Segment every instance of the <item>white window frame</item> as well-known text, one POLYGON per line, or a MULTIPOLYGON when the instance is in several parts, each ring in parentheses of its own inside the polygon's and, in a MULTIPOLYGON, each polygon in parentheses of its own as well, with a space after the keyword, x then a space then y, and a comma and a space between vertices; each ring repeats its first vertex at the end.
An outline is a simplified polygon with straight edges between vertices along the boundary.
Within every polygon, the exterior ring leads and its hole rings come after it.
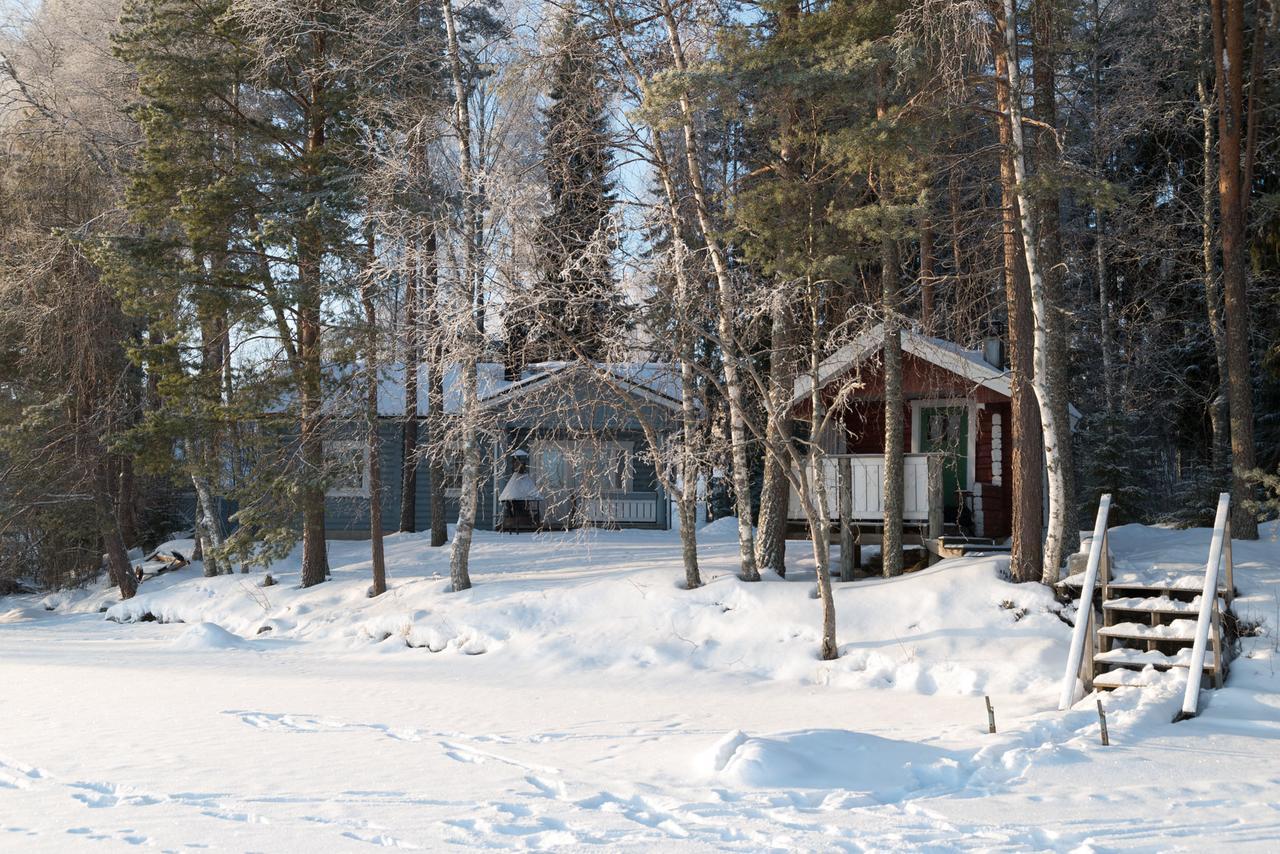
POLYGON ((331 453, 348 450, 355 450, 360 453, 362 461, 360 487, 352 489, 335 486, 330 486, 326 491, 326 497, 345 498, 370 498, 371 460, 370 450, 367 442, 360 440, 345 439, 343 440, 332 440, 326 443, 326 457, 331 453))
MULTIPOLYGON (((459 486, 455 487, 446 486, 443 491, 446 499, 460 499, 462 494, 461 477, 464 462, 463 457, 464 451, 463 442, 447 442, 444 451, 445 459, 455 461, 456 469, 458 474, 459 486)), ((440 470, 447 483, 449 474, 450 463, 441 459, 440 470)))
POLYGON ((965 489, 972 491, 976 482, 976 456, 978 413, 979 405, 973 400, 962 398, 936 398, 909 401, 912 421, 911 428, 911 453, 921 453, 920 442, 922 435, 922 422, 921 413, 923 408, 962 408, 967 410, 968 430, 966 453, 965 489))

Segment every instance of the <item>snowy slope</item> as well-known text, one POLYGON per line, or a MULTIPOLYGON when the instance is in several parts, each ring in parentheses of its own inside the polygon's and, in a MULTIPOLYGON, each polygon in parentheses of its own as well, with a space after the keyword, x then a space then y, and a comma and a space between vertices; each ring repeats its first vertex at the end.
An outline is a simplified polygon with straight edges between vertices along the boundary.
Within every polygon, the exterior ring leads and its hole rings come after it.
MULTIPOLYGON (((710 583, 700 591, 679 590, 678 541, 665 531, 479 537, 470 593, 447 593, 446 556, 412 534, 389 541, 390 594, 369 601, 366 543, 331 543, 332 583, 299 591, 295 561, 271 568, 278 586, 260 588, 261 572, 203 580, 197 567, 147 580, 139 597, 107 612, 120 621, 151 615, 170 622, 111 622, 98 611, 116 598, 102 589, 0 602, 0 850, 167 850, 360 851, 375 846, 429 849, 684 850, 1066 850, 1277 849, 1280 835, 1280 680, 1274 673, 1275 623, 1267 604, 1280 586, 1280 549, 1273 524, 1261 542, 1235 544, 1240 609, 1266 618, 1265 635, 1248 638, 1225 691, 1212 694, 1200 718, 1172 726, 1182 684, 1105 695, 1113 746, 1101 747, 1092 697, 1064 715, 1054 710, 1069 631, 1043 587, 1007 585, 995 560, 952 561, 904 578, 837 586, 842 658, 827 664, 816 659, 818 607, 803 544, 791 544, 789 578, 747 585, 732 577, 733 531, 720 525, 706 531, 701 556, 710 583), (983 693, 995 704, 999 733, 987 734, 983 693)), ((1209 534, 1129 527, 1110 532, 1118 557, 1143 563, 1203 560, 1209 534)))
MULTIPOLYGON (((386 541, 390 594, 369 600, 368 543, 331 543, 332 582, 301 591, 296 558, 271 568, 277 586, 262 588, 260 573, 203 579, 198 566, 146 581, 137 597, 107 610, 110 620, 212 623, 240 636, 301 639, 329 649, 366 649, 421 658, 425 653, 491 655, 510 667, 548 673, 657 671, 674 678, 705 671, 806 684, 960 694, 1048 691, 1062 668, 1062 640, 1070 634, 1050 593, 1039 585, 1013 585, 1001 580, 1002 559, 955 560, 903 578, 836 586, 842 655, 836 663, 817 661, 820 615, 805 543, 793 543, 789 549, 796 567, 786 581, 773 575, 757 585, 741 582, 731 571, 737 530, 722 522, 703 529, 707 585, 693 592, 682 589, 673 533, 638 531, 529 535, 478 534, 472 561, 475 588, 459 595, 449 593, 447 549, 429 549, 424 535, 394 535, 386 541)), ((77 601, 63 601, 59 611, 96 610, 115 597, 104 591, 77 601)))

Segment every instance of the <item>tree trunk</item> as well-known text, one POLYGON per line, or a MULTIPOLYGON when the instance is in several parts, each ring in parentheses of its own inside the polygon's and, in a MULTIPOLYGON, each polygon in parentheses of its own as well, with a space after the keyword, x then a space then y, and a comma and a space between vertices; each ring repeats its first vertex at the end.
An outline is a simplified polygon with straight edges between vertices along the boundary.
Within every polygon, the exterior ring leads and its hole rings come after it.
MULTIPOLYGON (((834 660, 839 657, 834 599, 831 578, 828 503, 822 469, 823 459, 821 448, 814 442, 807 460, 796 466, 799 482, 794 484, 800 497, 811 531, 817 578, 817 589, 822 610, 822 622, 820 656, 821 660, 834 660), (800 470, 805 463, 810 466, 807 475, 800 470)), ((810 326, 809 346, 810 406, 811 415, 810 436, 817 437, 821 432, 825 415, 819 378, 821 359, 820 340, 825 326, 821 324, 819 299, 811 289, 809 322, 810 326)))
POLYGON ((221 564, 224 539, 218 511, 219 503, 207 478, 193 472, 191 479, 197 495, 197 508, 200 515, 200 522, 197 528, 197 535, 203 540, 201 549, 204 562, 204 576, 209 577, 231 572, 230 565, 224 568, 221 564))
MULTIPOLYGON (((1107 258, 1105 213, 1101 206, 1095 205, 1094 248, 1095 275, 1097 280, 1100 336, 1099 348, 1102 364, 1102 379, 1105 408, 1108 415, 1118 411, 1117 377, 1114 350, 1115 343, 1111 309, 1110 285, 1107 258)), ((1102 22, 1099 0, 1092 0, 1093 45, 1091 63, 1093 98, 1092 110, 1094 127, 1102 127, 1102 77, 1103 63, 1101 41, 1102 22)), ((1105 176, 1106 160, 1103 135, 1095 133, 1093 156, 1097 176, 1100 180, 1105 176)))
MULTIPOLYGON (((317 226, 304 221, 297 237, 297 344, 300 402, 300 448, 302 479, 299 502, 303 517, 303 549, 300 586, 306 588, 323 582, 329 574, 325 522, 325 458, 322 371, 322 272, 325 252, 317 226)), ((316 74, 311 81, 306 119, 307 125, 304 172, 308 184, 319 181, 311 159, 318 159, 326 143, 325 84, 322 75, 316 74)), ((317 62, 324 62, 324 36, 316 36, 317 62)))
POLYGON ((934 231, 931 219, 926 217, 921 224, 920 243, 921 323, 921 327, 926 335, 936 335, 935 258, 934 231))
MULTIPOLYGON (((1047 372, 1045 387, 1056 424, 1061 425, 1058 436, 1058 453, 1061 460, 1062 498, 1062 553, 1074 553, 1080 546, 1072 434, 1070 427, 1069 392, 1069 347, 1061 243, 1061 206, 1058 192, 1052 189, 1039 200, 1038 209, 1048 333, 1047 372)), ((1058 153, 1053 131, 1056 127, 1055 44, 1055 16, 1058 0, 1036 0, 1032 8, 1034 117, 1045 126, 1038 130, 1036 157, 1042 169, 1056 168, 1058 153)))
POLYGON ((1064 426, 1058 420, 1054 405, 1056 391, 1052 388, 1049 364, 1050 353, 1057 344, 1053 339, 1052 323, 1039 259, 1035 221, 1027 191, 1026 157, 1023 133, 1019 63, 1017 54, 1016 19, 1013 0, 1004 0, 1006 71, 1009 90, 1008 105, 1012 160, 1024 255, 1026 262, 1034 324, 1033 333, 1034 348, 1032 385, 1039 408, 1045 452, 1044 459, 1049 495, 1049 516, 1045 541, 1042 580, 1047 584, 1056 584, 1062 562, 1066 520, 1065 509, 1065 464, 1062 448, 1064 426))
MULTIPOLYGON (((736 340, 737 306, 727 259, 714 225, 698 159, 701 149, 692 104, 687 92, 682 91, 678 99, 683 132, 682 141, 699 227, 710 257, 717 285, 717 327, 723 360, 726 394, 729 411, 732 476, 738 525, 739 552, 742 580, 758 581, 760 576, 756 565, 751 510, 750 473, 743 389, 737 361, 739 357, 736 340)), ((677 24, 670 0, 662 0, 661 7, 674 67, 678 74, 687 73, 687 63, 677 24)))
POLYGON ((467 328, 463 343, 464 352, 460 360, 463 455, 458 521, 450 556, 451 589, 456 592, 470 588, 469 553, 477 512, 480 460, 476 420, 479 407, 478 393, 477 352, 481 346, 483 309, 477 307, 480 297, 478 292, 476 196, 472 171, 470 121, 467 85, 464 75, 452 0, 443 0, 442 6, 447 38, 447 50, 454 95, 454 127, 458 142, 459 174, 463 200, 464 246, 463 293, 458 295, 471 305, 475 329, 467 328))
POLYGON ((1221 312, 1221 299, 1215 261, 1214 205, 1217 175, 1213 159, 1213 109, 1208 82, 1203 74, 1198 77, 1197 85, 1203 129, 1202 156, 1201 229, 1202 271, 1207 320, 1214 348, 1218 379, 1217 386, 1209 408, 1212 439, 1211 456, 1213 467, 1217 472, 1225 472, 1229 466, 1229 419, 1227 395, 1227 380, 1228 372, 1226 344, 1221 312))
MULTIPOLYGON (((447 510, 445 490, 445 470, 438 452, 430 455, 428 468, 429 486, 430 547, 441 547, 448 543, 447 528, 447 510)), ((442 403, 444 391, 443 368, 442 359, 437 359, 431 366, 431 387, 428 400, 428 427, 433 436, 442 435, 445 428, 443 420, 443 407, 442 403)))
MULTIPOLYGON (((699 415, 695 402, 696 389, 693 348, 687 327, 678 328, 680 355, 681 389, 681 482, 678 500, 681 526, 680 532, 686 589, 696 589, 702 585, 697 549, 697 522, 699 465, 697 456, 699 415)), ((680 221, 677 194, 664 158, 662 172, 668 196, 668 211, 673 243, 684 249, 679 235, 680 221)), ((678 305, 687 307, 691 298, 683 253, 678 249, 676 262, 679 266, 677 273, 678 305)))
POLYGON ((108 572, 114 584, 119 588, 122 600, 132 598, 137 592, 137 583, 120 530, 117 512, 113 505, 114 491, 110 467, 105 458, 97 464, 94 486, 94 497, 100 532, 106 553, 108 572))
POLYGON ((193 549, 191 559, 192 562, 203 562, 204 558, 204 536, 202 517, 203 512, 197 495, 196 501, 195 514, 193 521, 193 549))
POLYGON ((792 431, 789 404, 794 378, 792 349, 793 325, 785 291, 779 288, 771 304, 771 345, 769 379, 769 404, 766 429, 770 439, 765 448, 764 472, 756 544, 757 561, 760 567, 785 576, 786 531, 790 484, 786 467, 789 462, 778 447, 792 431))
MULTIPOLYGON (((1034 324, 1025 281, 1025 270, 1018 223, 1019 207, 1014 188, 1016 181, 1010 156, 1010 125, 1003 119, 998 122, 1002 152, 1000 162, 1003 237, 1003 258, 1008 324, 1008 355, 1011 373, 1011 431, 1012 455, 1009 481, 1012 511, 1011 578, 1018 583, 1038 579, 1042 570, 1043 492, 1041 432, 1036 404, 1029 380, 1034 366, 1032 344, 1034 324)), ((997 109, 1006 116, 1009 93, 1006 77, 1006 54, 997 43, 995 52, 997 109)))
POLYGON ((119 458, 120 466, 118 498, 121 534, 127 547, 139 544, 140 537, 137 511, 138 497, 136 474, 132 455, 125 454, 119 458))
POLYGON ((881 548, 882 573, 886 577, 900 575, 903 569, 904 409, 902 347, 898 309, 898 256, 895 241, 887 237, 882 240, 881 265, 882 306, 884 316, 883 364, 884 368, 884 433, 883 532, 881 548))
POLYGON ((418 449, 419 439, 418 380, 418 367, 422 361, 418 311, 420 285, 418 259, 415 252, 411 251, 404 303, 404 335, 405 409, 402 429, 401 492, 399 530, 403 532, 416 532, 418 449))
MULTIPOLYGON (((368 374, 366 398, 366 421, 369 467, 370 539, 374 597, 387 591, 382 516, 382 480, 381 475, 378 406, 380 371, 377 337, 378 328, 373 292, 375 280, 376 248, 371 226, 367 234, 368 250, 368 269, 366 279, 361 290, 361 299, 366 326, 366 366, 368 374)), ((412 366, 412 373, 416 374, 416 361, 412 366)))
MULTIPOLYGON (((1242 133, 1246 119, 1244 112, 1244 0, 1211 0, 1218 114, 1218 177, 1228 394, 1232 466, 1232 534, 1238 539, 1257 539, 1257 521, 1250 504, 1251 492, 1248 475, 1255 465, 1255 452, 1247 287, 1245 226, 1250 188, 1245 178, 1252 175, 1253 145, 1242 151, 1242 133)), ((1257 108, 1250 110, 1248 136, 1256 136, 1257 108)), ((1260 77, 1253 80, 1250 101, 1253 107, 1257 88, 1263 83, 1260 77)), ((1262 33, 1256 34, 1255 51, 1261 47, 1262 33)))

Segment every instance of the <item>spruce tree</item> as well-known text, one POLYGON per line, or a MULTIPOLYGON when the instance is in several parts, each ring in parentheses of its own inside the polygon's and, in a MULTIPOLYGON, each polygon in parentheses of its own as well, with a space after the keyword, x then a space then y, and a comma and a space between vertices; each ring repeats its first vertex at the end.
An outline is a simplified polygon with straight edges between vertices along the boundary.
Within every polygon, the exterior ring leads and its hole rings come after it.
POLYGON ((548 103, 543 112, 543 141, 548 200, 537 234, 540 262, 537 293, 532 296, 539 308, 537 315, 555 323, 560 328, 549 331, 517 315, 507 327, 513 347, 518 351, 521 337, 528 336, 524 354, 544 358, 564 358, 572 355, 559 340, 562 335, 573 340, 581 352, 595 358, 605 350, 615 321, 616 298, 612 259, 617 243, 611 219, 615 201, 607 93, 598 41, 577 10, 570 6, 560 15, 551 51, 552 71, 548 103))

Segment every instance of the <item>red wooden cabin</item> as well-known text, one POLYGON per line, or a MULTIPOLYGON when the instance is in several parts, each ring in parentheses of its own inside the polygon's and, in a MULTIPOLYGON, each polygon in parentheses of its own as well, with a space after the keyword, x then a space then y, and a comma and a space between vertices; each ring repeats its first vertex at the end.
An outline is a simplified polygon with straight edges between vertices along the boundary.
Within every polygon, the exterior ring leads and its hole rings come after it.
MULTIPOLYGON (((1010 421, 1010 376, 987 354, 905 329, 901 334, 903 352, 905 523, 923 526, 928 519, 927 454, 942 455, 944 520, 949 531, 997 541, 1010 535, 1011 507, 1005 476, 1010 421)), ((854 520, 873 527, 882 521, 884 419, 883 328, 878 326, 832 354, 819 366, 819 386, 824 403, 836 416, 833 428, 816 438, 832 471, 843 456, 852 462, 854 520)), ((798 416, 808 415, 812 379, 807 375, 796 381, 792 403, 798 416)), ((796 522, 805 518, 794 495, 789 515, 796 522)), ((835 497, 831 501, 832 519, 839 518, 835 497)))

